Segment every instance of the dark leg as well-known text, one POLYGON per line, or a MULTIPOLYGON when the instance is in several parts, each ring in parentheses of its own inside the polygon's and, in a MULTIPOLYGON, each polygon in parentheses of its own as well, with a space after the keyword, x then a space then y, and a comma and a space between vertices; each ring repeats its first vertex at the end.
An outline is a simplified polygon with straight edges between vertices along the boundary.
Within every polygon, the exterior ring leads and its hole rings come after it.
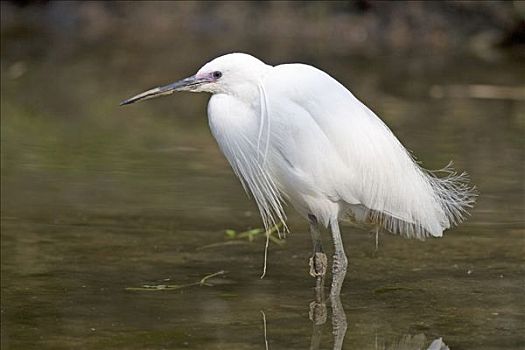
POLYGON ((333 259, 332 273, 332 277, 331 296, 338 296, 340 293, 344 279, 346 274, 347 264, 347 258, 345 254, 342 240, 337 219, 330 222, 332 235, 335 251, 333 259))
POLYGON ((308 215, 310 227, 310 231, 313 243, 313 255, 310 259, 310 275, 317 278, 317 287, 322 287, 322 281, 326 273, 327 267, 327 257, 323 251, 319 228, 317 220, 315 216, 310 214, 308 215))

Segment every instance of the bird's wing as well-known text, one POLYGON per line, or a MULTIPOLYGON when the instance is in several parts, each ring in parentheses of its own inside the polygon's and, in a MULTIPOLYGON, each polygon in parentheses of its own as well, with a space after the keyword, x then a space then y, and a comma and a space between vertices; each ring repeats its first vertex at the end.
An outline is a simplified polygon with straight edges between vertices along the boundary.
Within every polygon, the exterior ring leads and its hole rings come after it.
POLYGON ((287 147, 287 139, 281 140, 280 152, 296 163, 292 165, 307 174, 312 174, 311 182, 320 183, 321 188, 334 200, 343 201, 355 207, 364 208, 366 219, 380 225, 392 232, 420 238, 430 235, 441 236, 443 230, 460 221, 474 200, 474 192, 465 184, 466 176, 450 173, 446 178, 439 178, 419 166, 386 125, 368 108, 356 98, 342 85, 327 74, 311 66, 300 64, 287 64, 275 67, 265 81, 265 89, 268 93, 269 112, 274 124, 274 117, 292 129, 291 133, 304 139, 303 146, 312 150, 312 154, 300 154, 302 150, 292 147, 291 152, 287 147), (282 121, 286 119, 295 121, 290 123, 282 121))

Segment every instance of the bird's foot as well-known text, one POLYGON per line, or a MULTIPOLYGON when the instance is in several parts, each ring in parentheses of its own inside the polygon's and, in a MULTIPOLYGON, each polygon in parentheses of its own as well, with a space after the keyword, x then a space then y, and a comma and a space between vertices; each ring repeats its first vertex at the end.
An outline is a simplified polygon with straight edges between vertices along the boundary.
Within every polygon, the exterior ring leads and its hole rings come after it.
POLYGON ((310 258, 309 262, 310 268, 310 275, 313 277, 324 277, 326 274, 328 263, 326 254, 325 254, 321 252, 317 252, 310 258))
POLYGON ((333 257, 333 261, 332 270, 333 275, 341 274, 342 273, 346 273, 348 262, 347 258, 345 254, 340 254, 336 253, 333 257))
POLYGON ((347 258, 344 254, 338 254, 336 253, 333 258, 332 275, 332 282, 330 296, 339 296, 346 273, 348 262, 347 258))

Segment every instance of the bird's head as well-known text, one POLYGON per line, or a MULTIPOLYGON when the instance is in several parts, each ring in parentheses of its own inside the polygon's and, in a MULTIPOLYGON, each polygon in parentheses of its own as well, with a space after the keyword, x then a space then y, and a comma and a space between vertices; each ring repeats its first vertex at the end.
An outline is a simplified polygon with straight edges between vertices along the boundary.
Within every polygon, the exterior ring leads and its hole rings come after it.
POLYGON ((256 94, 259 84, 270 67, 258 59, 250 55, 242 53, 231 53, 214 59, 206 64, 194 75, 167 85, 151 89, 121 102, 121 106, 139 101, 171 94, 176 91, 205 92, 214 93, 221 93, 245 97, 249 97, 249 95, 256 94))

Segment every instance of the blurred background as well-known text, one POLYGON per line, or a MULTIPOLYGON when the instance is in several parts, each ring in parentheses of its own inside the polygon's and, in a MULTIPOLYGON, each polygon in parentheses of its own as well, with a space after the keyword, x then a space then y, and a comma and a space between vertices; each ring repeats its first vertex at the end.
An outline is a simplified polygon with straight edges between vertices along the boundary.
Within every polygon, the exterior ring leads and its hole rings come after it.
POLYGON ((1 337, 1 349, 148 348, 264 349, 263 311, 266 317, 268 344, 275 349, 333 348, 330 320, 323 327, 321 341, 307 316, 314 286, 306 268, 311 246, 305 222, 289 209, 291 234, 280 244, 271 244, 267 277, 260 281, 264 243, 262 234, 242 234, 262 226, 253 202, 246 197, 208 131, 205 94, 182 94, 121 108, 118 102, 137 93, 194 74, 205 62, 228 52, 247 52, 272 65, 301 61, 321 68, 340 81, 380 116, 427 168, 438 169, 454 159, 456 169, 468 171, 481 196, 468 221, 439 240, 420 242, 382 235, 378 252, 371 234, 349 226, 342 228, 350 264, 342 299, 348 321, 345 349, 423 349, 440 336, 451 349, 525 348, 524 254, 525 216, 525 1, 336 1, 332 2, 286 1, 272 2, 105 2, 1 1, 1 14, 1 337), (210 286, 191 286, 205 276, 220 271, 228 271, 209 280, 210 286), (178 285, 176 290, 141 290, 144 285, 178 285))

